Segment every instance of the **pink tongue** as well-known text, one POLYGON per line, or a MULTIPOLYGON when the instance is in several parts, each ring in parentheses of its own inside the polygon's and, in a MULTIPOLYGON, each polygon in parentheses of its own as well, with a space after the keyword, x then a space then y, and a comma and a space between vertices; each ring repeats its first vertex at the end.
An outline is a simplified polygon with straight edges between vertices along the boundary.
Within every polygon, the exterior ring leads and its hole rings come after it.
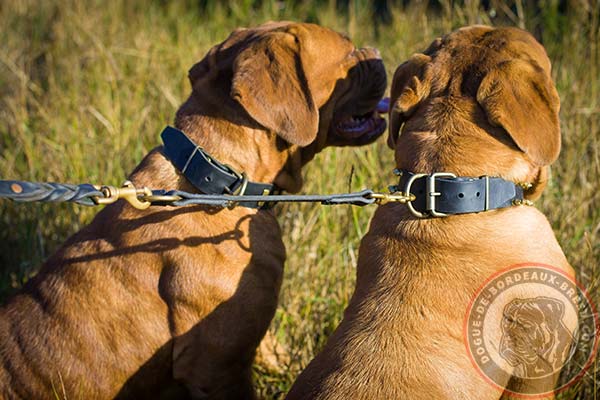
POLYGON ((386 97, 379 102, 376 108, 376 111, 381 114, 383 113, 387 113, 389 112, 390 102, 390 98, 388 97, 386 97))

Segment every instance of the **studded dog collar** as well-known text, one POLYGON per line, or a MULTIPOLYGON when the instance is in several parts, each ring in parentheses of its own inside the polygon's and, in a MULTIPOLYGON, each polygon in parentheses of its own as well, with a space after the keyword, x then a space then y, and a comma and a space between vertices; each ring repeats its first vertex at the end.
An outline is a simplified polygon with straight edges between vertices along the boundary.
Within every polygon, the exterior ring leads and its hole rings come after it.
POLYGON ((416 173, 404 170, 395 170, 396 174, 400 176, 399 185, 390 187, 391 192, 401 192, 407 195, 414 195, 414 199, 407 202, 407 206, 412 214, 420 218, 443 217, 451 215, 482 212, 490 210, 505 208, 516 205, 531 204, 528 200, 524 199, 523 187, 519 184, 496 177, 485 176, 477 177, 459 177, 452 173, 444 172, 438 172, 430 174, 416 173))
MULTIPOLYGON (((275 185, 249 181, 244 172, 240 173, 226 164, 220 162, 213 157, 189 138, 185 133, 168 125, 161 134, 164 145, 164 154, 192 185, 202 193, 207 194, 259 195, 269 195, 275 193, 275 185)), ((271 204, 260 202, 244 202, 243 205, 250 208, 269 208, 271 204)))

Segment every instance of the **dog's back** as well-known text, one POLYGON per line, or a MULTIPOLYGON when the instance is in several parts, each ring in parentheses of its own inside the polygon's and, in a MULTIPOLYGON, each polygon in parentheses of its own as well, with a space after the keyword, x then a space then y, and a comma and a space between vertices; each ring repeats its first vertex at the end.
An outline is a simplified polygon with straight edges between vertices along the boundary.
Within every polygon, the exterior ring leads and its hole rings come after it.
MULTIPOLYGON (((373 218, 369 232, 361 242, 358 264, 356 289, 340 325, 321 352, 300 376, 288 395, 288 399, 498 399, 502 392, 479 375, 467 353, 464 337, 465 316, 476 291, 491 276, 512 265, 529 262, 549 264, 573 277, 573 271, 567 262, 546 218, 533 207, 517 207, 474 214, 455 215, 445 218, 417 219, 404 205, 389 204, 380 207, 373 218)), ((460 176, 497 176, 513 182, 530 182, 532 187, 524 193, 529 200, 538 197, 546 184, 547 165, 557 157, 560 144, 558 120, 558 97, 549 76, 550 65, 542 47, 526 31, 471 26, 434 41, 424 53, 415 55, 397 69, 393 80, 389 144, 395 151, 397 168, 420 173, 452 172, 460 176), (535 122, 526 116, 536 112, 535 122)), ((500 343, 501 332, 499 328, 489 334, 491 343, 500 343)), ((533 297, 550 295, 543 287, 527 293, 533 297)), ((501 309, 495 308, 489 318, 502 319, 501 309)))

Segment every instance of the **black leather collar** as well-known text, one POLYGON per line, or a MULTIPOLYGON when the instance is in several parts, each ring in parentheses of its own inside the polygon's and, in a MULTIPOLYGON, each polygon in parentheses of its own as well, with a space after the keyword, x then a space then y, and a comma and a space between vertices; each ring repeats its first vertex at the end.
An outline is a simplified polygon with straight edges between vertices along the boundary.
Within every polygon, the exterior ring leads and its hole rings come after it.
MULTIPOLYGON (((192 185, 202 193, 208 194, 269 195, 275 193, 275 185, 248 181, 244 173, 239 173, 231 167, 216 160, 181 131, 168 125, 161 134, 164 145, 164 154, 173 164, 188 180, 192 185)), ((269 208, 272 204, 261 202, 245 202, 239 204, 251 208, 269 208)))
POLYGON ((414 215, 420 218, 439 217, 458 214, 475 213, 508 207, 519 204, 524 204, 523 188, 519 185, 501 178, 485 176, 479 177, 458 177, 450 173, 416 174, 409 171, 396 171, 400 176, 399 186, 389 188, 394 192, 399 191, 407 195, 412 194, 417 198, 407 203, 410 210, 414 215))

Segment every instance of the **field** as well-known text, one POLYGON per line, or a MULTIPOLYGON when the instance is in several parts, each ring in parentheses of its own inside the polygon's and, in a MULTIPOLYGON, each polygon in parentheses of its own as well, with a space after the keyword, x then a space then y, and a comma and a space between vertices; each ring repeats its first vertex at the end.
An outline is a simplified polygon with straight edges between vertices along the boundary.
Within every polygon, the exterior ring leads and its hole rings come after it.
MULTIPOLYGON (((165 1, 27 1, 7 0, 0 2, 0 179, 11 179, 119 185, 147 152, 158 144, 161 128, 173 121, 175 111, 190 92, 186 71, 214 44, 223 40, 234 27, 253 25, 272 19, 289 19, 316 22, 349 34, 356 44, 379 47, 390 76, 399 64, 413 53, 423 49, 437 36, 464 25, 478 23, 521 26, 535 33, 545 46, 553 63, 553 75, 561 97, 562 155, 552 168, 552 180, 537 207, 548 216, 563 250, 597 305, 600 301, 600 194, 598 187, 600 172, 600 3, 596 0, 571 1, 565 11, 556 0, 541 0, 537 9, 532 2, 498 2, 494 21, 477 0, 452 3, 442 1, 427 9, 426 2, 392 6, 389 24, 374 22, 368 0, 352 0, 347 9, 338 10, 334 1, 284 2, 271 0, 230 2, 206 1, 169 2, 165 1)), ((285 372, 277 374, 255 369, 259 392, 267 398, 280 398, 340 321, 345 306, 353 290, 359 240, 366 231, 375 207, 329 207, 314 205, 282 205, 277 209, 288 253, 285 278, 279 307, 270 329, 289 350, 292 358, 285 372)), ((20 205, 0 201, 0 301, 35 274, 40 264, 64 239, 90 221, 97 209, 71 205, 20 205)), ((305 193, 332 193, 371 187, 379 190, 394 182, 392 154, 382 138, 367 148, 325 149, 305 171, 305 193)), ((600 372, 594 364, 584 379, 561 398, 597 398, 600 372)))

